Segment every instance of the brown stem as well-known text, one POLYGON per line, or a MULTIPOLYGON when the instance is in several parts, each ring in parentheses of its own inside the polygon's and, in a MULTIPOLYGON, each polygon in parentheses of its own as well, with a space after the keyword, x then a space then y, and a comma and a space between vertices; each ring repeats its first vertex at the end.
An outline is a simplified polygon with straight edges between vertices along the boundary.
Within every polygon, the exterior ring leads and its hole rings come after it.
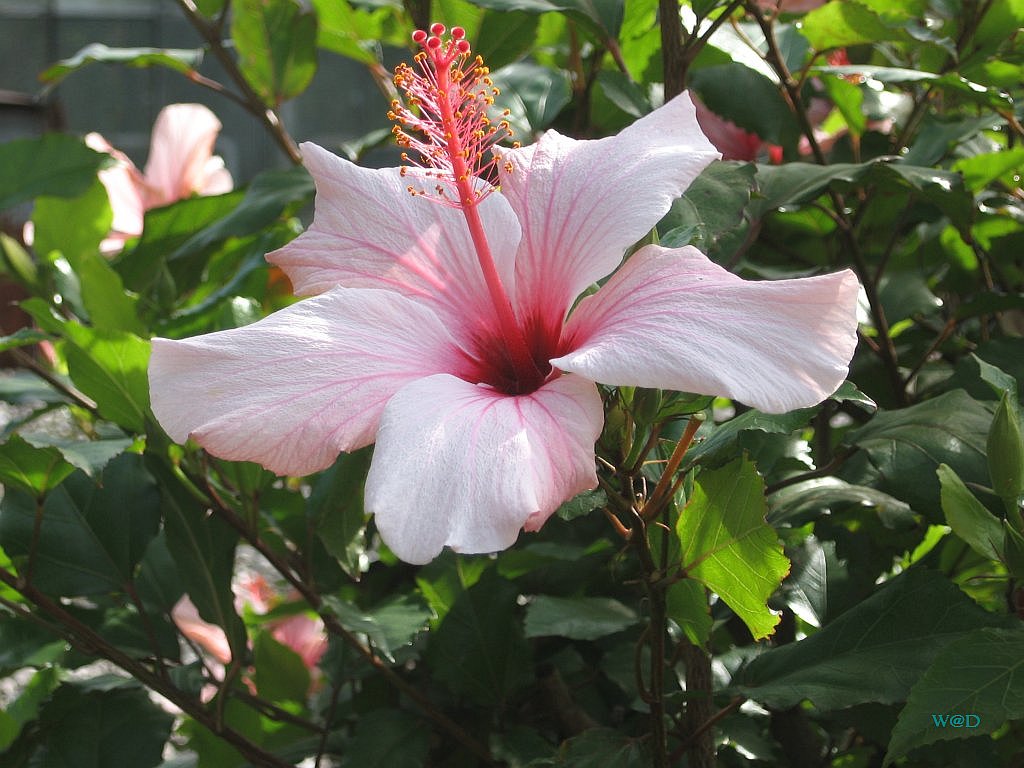
POLYGON ((678 469, 698 430, 703 423, 703 417, 695 414, 689 420, 682 436, 676 446, 655 488, 644 505, 643 515, 648 521, 660 513, 662 504, 666 503, 671 498, 670 492, 675 474, 678 469))
POLYGON ((664 77, 664 97, 666 101, 683 92, 685 86, 686 64, 683 41, 683 29, 679 14, 680 7, 679 0, 659 0, 658 5, 664 77))
POLYGON ((72 386, 63 382, 30 355, 17 348, 12 348, 7 352, 19 365, 35 374, 70 399, 77 405, 96 414, 97 404, 90 398, 72 386))
MULTIPOLYGON (((60 625, 60 634, 73 646, 87 655, 99 655, 116 665, 147 687, 163 696, 200 724, 231 745, 253 764, 267 768, 293 768, 290 764, 262 749, 231 727, 217 722, 214 716, 206 710, 201 702, 190 697, 144 665, 109 643, 103 638, 43 593, 8 571, 0 569, 0 581, 18 592, 60 625)), ((24 609, 20 612, 27 617, 32 613, 24 609)))
POLYGON ((319 594, 297 575, 294 569, 272 549, 226 504, 220 499, 214 488, 207 487, 214 505, 215 512, 233 528, 270 563, 272 567, 296 589, 313 610, 319 614, 328 632, 340 638, 353 649, 394 687, 414 702, 427 717, 489 766, 498 766, 488 748, 479 742, 454 721, 434 708, 433 704, 418 690, 383 662, 353 634, 343 627, 325 607, 319 594))
POLYGON ((686 749, 688 760, 687 765, 691 768, 715 768, 715 749, 713 735, 713 726, 716 721, 713 716, 711 695, 712 689, 711 656, 702 649, 684 639, 682 653, 685 670, 686 694, 685 726, 688 734, 686 749))
POLYGON ((302 158, 296 143, 285 129, 275 111, 267 106, 249 83, 235 60, 224 46, 220 34, 220 23, 209 24, 198 10, 194 0, 176 0, 188 20, 209 46, 215 57, 241 92, 242 98, 239 103, 262 122, 280 147, 294 164, 300 164, 302 158))

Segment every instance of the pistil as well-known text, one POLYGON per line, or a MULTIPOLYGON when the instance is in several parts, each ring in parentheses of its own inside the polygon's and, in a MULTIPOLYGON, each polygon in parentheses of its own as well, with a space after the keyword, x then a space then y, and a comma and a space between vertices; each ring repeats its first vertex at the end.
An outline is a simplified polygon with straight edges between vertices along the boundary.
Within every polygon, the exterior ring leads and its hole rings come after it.
MULTIPOLYGON (((415 58, 423 71, 422 76, 403 64, 396 71, 395 83, 408 92, 410 104, 420 107, 421 116, 417 116, 396 102, 388 116, 420 131, 427 141, 416 140, 396 125, 395 132, 400 145, 418 150, 424 160, 422 177, 437 179, 433 201, 460 208, 465 218, 496 316, 503 344, 515 374, 517 391, 532 391, 541 385, 546 375, 535 361, 495 264, 478 209, 480 202, 495 188, 481 178, 481 174, 502 159, 492 150, 497 141, 512 134, 505 120, 493 127, 486 113, 486 107, 493 103, 494 88, 479 56, 468 71, 463 69, 471 52, 461 27, 454 27, 446 44, 441 37, 446 30, 442 24, 433 24, 429 34, 419 29, 412 37, 424 50, 415 58), (484 152, 492 152, 491 160, 485 159, 484 152), (455 193, 453 201, 447 190, 455 193)), ((410 194, 427 197, 426 192, 409 186, 410 194)))

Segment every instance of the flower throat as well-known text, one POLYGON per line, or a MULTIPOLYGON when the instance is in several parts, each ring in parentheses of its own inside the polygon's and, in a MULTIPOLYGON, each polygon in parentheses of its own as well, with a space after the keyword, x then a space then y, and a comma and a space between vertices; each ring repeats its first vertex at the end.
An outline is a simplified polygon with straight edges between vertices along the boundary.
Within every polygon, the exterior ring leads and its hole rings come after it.
MULTIPOLYGON (((424 49, 415 56, 416 69, 404 63, 396 67, 394 83, 407 93, 407 106, 393 100, 388 118, 398 123, 392 130, 400 147, 413 150, 420 156, 419 162, 403 151, 402 175, 434 184, 432 192, 409 185, 409 194, 462 210, 493 306, 506 358, 498 382, 486 381, 514 395, 535 391, 544 381, 551 369, 545 359, 536 361, 495 265, 478 210, 479 203, 498 188, 486 180, 503 162, 501 154, 494 150, 498 142, 513 135, 505 114, 495 126, 486 113, 498 92, 480 55, 472 56, 463 28, 455 26, 445 38, 446 26, 435 22, 429 32, 417 30, 411 38, 424 49)), ((511 171, 511 163, 504 162, 504 170, 511 171)))

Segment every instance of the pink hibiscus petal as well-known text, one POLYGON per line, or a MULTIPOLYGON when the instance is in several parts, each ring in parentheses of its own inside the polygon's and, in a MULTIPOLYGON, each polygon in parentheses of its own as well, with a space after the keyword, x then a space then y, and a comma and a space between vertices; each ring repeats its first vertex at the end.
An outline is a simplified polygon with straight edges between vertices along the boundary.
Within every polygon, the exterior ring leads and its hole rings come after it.
POLYGON ((442 371, 458 370, 463 360, 450 334, 431 310, 395 293, 377 290, 337 288, 329 293, 297 303, 249 326, 178 341, 154 338, 149 370, 152 410, 170 436, 179 443, 191 437, 213 454, 229 460, 255 461, 280 474, 307 474, 329 467, 340 451, 352 450, 373 442, 381 412, 392 395, 410 381, 442 371))
POLYGON ((140 235, 143 229, 144 209, 143 192, 145 184, 141 174, 133 163, 126 155, 109 144, 103 136, 97 133, 91 133, 85 136, 85 143, 94 150, 110 155, 115 162, 110 167, 99 170, 98 177, 106 189, 113 215, 110 234, 101 246, 101 251, 107 254, 119 252, 128 238, 140 235))
POLYGON ((213 147, 222 124, 207 107, 196 104, 172 104, 161 110, 155 122, 151 138, 150 150, 144 173, 147 186, 146 209, 168 204, 203 190, 206 180, 207 164, 213 154, 213 147))
POLYGON ((704 168, 720 155, 700 131, 691 98, 684 93, 612 137, 594 141, 575 141, 550 130, 534 145, 505 152, 502 160, 511 163, 511 172, 501 169, 501 190, 518 217, 524 234, 516 258, 516 296, 523 319, 550 327, 561 322, 572 301, 589 285, 613 271, 626 249, 649 231, 704 168))
POLYGON ((374 513, 382 538, 402 560, 412 563, 428 563, 446 544, 458 552, 477 553, 497 551, 512 545, 523 526, 535 531, 566 499, 597 484, 593 446, 603 426, 603 407, 595 384, 571 374, 552 380, 530 395, 511 396, 446 375, 437 375, 407 384, 385 407, 365 491, 365 509, 374 513))
MULTIPOLYGON (((309 143, 302 145, 304 163, 315 179, 317 190, 313 223, 304 233, 283 248, 268 255, 268 260, 285 271, 298 295, 316 294, 337 285, 390 289, 428 303, 451 324, 460 337, 477 334, 473 327, 491 319, 494 313, 465 218, 460 210, 409 195, 407 187, 421 182, 410 176, 402 177, 398 168, 373 170, 362 168, 309 143)), ((511 288, 515 250, 521 234, 515 216, 500 195, 492 194, 477 207, 486 229, 495 265, 507 289, 511 288)))
POLYGON ((606 384, 652 387, 728 396, 767 412, 781 412, 816 404, 832 393, 845 378, 857 341, 856 308, 859 284, 851 270, 810 278, 770 281, 745 281, 719 267, 694 248, 669 249, 649 245, 636 253, 596 294, 583 300, 568 322, 565 335, 571 352, 551 362, 557 367, 606 384))

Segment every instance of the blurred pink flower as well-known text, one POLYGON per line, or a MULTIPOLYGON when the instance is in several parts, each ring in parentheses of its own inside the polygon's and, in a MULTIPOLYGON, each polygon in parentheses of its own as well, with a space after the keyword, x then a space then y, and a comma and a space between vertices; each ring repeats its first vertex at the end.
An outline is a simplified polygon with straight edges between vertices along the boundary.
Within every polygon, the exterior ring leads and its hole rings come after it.
POLYGON ((400 68, 396 77, 421 107, 417 116, 395 103, 391 116, 425 136, 421 141, 397 127, 400 144, 423 152, 426 168, 368 170, 306 143, 302 153, 318 187, 314 222, 304 234, 267 258, 285 270, 299 294, 318 294, 249 326, 179 341, 155 338, 149 372, 153 411, 173 439, 192 438, 216 456, 258 462, 281 474, 308 474, 328 467, 339 453, 377 442, 364 493, 383 540, 408 563, 427 563, 447 545, 460 552, 490 552, 510 546, 523 528, 536 531, 563 501, 596 484, 594 444, 603 426, 603 404, 596 382, 727 395, 772 413, 816 404, 843 382, 856 342, 857 280, 850 271, 805 279, 747 283, 691 248, 644 247, 620 266, 625 250, 651 229, 717 153, 700 131, 690 97, 679 96, 611 138, 580 142, 550 131, 534 145, 485 155, 504 128, 485 120, 490 83, 470 58, 459 28, 444 42, 442 25, 414 37, 426 50, 417 60, 426 73, 400 68), (614 271, 604 287, 575 304, 581 293, 614 271), (496 166, 501 188, 484 181, 483 172, 496 166))
MULTIPOLYGON (((298 654, 307 668, 314 672, 328 645, 323 622, 305 613, 298 613, 284 618, 267 621, 265 626, 275 640, 298 654)), ((230 646, 222 628, 204 621, 200 616, 195 606, 187 596, 183 596, 175 605, 171 613, 172 619, 183 635, 194 642, 214 659, 222 664, 227 664, 232 658, 230 646)), ((242 578, 236 589, 236 608, 241 611, 246 607, 258 615, 265 614, 282 601, 281 596, 275 593, 263 577, 257 575, 242 578)))
POLYGON ((213 155, 213 147, 222 124, 207 107, 196 104, 174 104, 166 107, 159 113, 152 132, 149 155, 144 172, 140 171, 125 154, 113 147, 98 133, 90 133, 85 138, 86 144, 96 151, 108 154, 115 160, 114 165, 99 172, 99 177, 107 191, 113 213, 111 232, 101 246, 101 251, 107 254, 118 253, 126 240, 142 233, 145 210, 169 204, 194 194, 211 195, 224 193, 232 190, 232 179, 221 158, 213 155))

